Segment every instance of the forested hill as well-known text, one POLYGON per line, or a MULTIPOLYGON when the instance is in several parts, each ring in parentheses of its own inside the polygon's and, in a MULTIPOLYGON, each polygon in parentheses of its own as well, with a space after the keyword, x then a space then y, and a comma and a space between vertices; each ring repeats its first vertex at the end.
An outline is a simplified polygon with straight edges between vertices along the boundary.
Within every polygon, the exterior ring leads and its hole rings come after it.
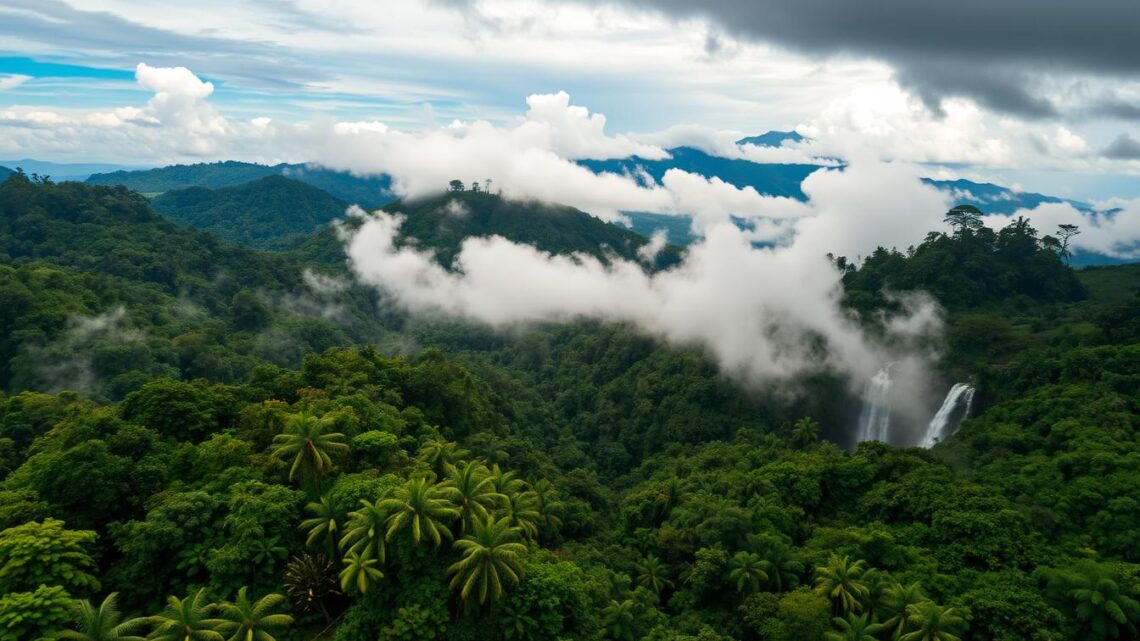
POLYGON ((0 165, 0 180, 4 180, 10 175, 15 171, 8 168, 0 165))
MULTIPOLYGON (((531 245, 542 251, 556 254, 583 253, 605 259, 612 255, 635 261, 640 260, 636 252, 649 241, 645 237, 599 219, 575 208, 532 201, 527 202, 508 200, 496 195, 482 192, 462 191, 447 193, 438 197, 408 202, 398 201, 385 207, 385 211, 402 213, 407 217, 401 229, 402 235, 436 251, 442 263, 449 264, 458 252, 463 239, 468 237, 498 235, 512 241, 531 245)), ((676 248, 667 248, 659 258, 658 264, 665 265, 675 263, 679 256, 676 248)))
MULTIPOLYGON (((514 242, 532 245, 542 251, 557 254, 582 253, 606 260, 614 256, 633 261, 643 262, 637 251, 649 242, 647 238, 617 225, 604 222, 591 215, 571 207, 547 204, 534 201, 525 202, 508 200, 494 194, 467 190, 448 192, 438 196, 408 202, 398 201, 383 207, 385 212, 402 214, 406 218, 400 230, 401 241, 434 251, 441 264, 450 267, 465 238, 497 235, 514 242)), ((344 264, 343 245, 333 229, 327 229, 292 248, 292 253, 300 259, 332 268, 344 264)), ((675 264, 680 258, 680 249, 674 246, 666 246, 652 262, 651 267, 662 268, 675 264)))
POLYGON ((308 237, 333 220, 344 216, 348 203, 306 183, 274 174, 235 186, 216 189, 197 187, 168 191, 151 200, 154 209, 175 222, 211 232, 222 238, 254 247, 276 249, 308 237))
POLYGON ((121 185, 151 196, 172 190, 194 187, 217 189, 235 186, 272 175, 285 176, 324 190, 336 198, 368 208, 376 208, 395 199, 391 191, 391 182, 388 176, 359 176, 314 165, 300 164, 282 164, 271 166, 235 161, 170 166, 146 170, 122 171, 91 175, 86 182, 97 185, 121 185))
MULTIPOLYGON (((156 641, 255 637, 263 641, 832 641, 1117 641, 1137 639, 1140 610, 1140 271, 1132 265, 1071 272, 1062 244, 1024 221, 997 232, 959 214, 953 233, 934 233, 906 254, 885 248, 856 268, 836 258, 853 318, 875 332, 882 310, 898 303, 881 288, 928 290, 946 305, 943 383, 970 380, 979 388, 970 419, 931 450, 867 442, 845 449, 820 436, 850 433, 856 418, 838 402, 855 395, 838 376, 814 377, 792 391, 741 386, 723 376, 700 348, 669 348, 627 326, 584 321, 497 332, 464 323, 411 317, 341 279, 301 277, 306 264, 294 254, 254 251, 166 221, 129 189, 17 178, 0 183, 0 615, 2 641, 148 637, 156 641)), ((487 194, 447 195, 471 206, 487 194)))

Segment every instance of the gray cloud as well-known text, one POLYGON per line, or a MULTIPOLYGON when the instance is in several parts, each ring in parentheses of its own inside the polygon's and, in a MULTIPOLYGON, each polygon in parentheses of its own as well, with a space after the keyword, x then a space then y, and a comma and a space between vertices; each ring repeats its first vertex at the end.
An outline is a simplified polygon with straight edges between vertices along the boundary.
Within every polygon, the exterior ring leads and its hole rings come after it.
POLYGON ((1107 158, 1117 160, 1140 160, 1140 141, 1135 140, 1128 133, 1123 133, 1116 137, 1103 151, 1102 155, 1107 158))
POLYGON ((1077 73, 1140 78, 1140 12, 1132 0, 1000 0, 960 0, 956 2, 925 2, 910 0, 874 0, 866 3, 847 0, 703 0, 575 0, 591 4, 618 4, 684 18, 707 18, 734 37, 767 41, 810 55, 859 55, 883 60, 897 67, 900 81, 914 90, 929 104, 936 107, 943 98, 958 95, 971 97, 991 108, 1032 118, 1057 116, 1057 107, 1036 91, 1036 80, 1058 73, 1077 73))
POLYGON ((1140 120, 1140 104, 1134 101, 1124 99, 1114 95, 1109 95, 1096 102, 1090 110, 1094 115, 1104 116, 1124 120, 1140 120))

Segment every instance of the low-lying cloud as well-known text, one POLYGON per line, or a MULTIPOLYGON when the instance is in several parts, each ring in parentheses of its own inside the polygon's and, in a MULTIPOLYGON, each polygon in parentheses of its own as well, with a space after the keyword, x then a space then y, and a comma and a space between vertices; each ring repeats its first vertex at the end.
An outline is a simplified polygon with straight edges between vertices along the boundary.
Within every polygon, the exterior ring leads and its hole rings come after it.
POLYGON ((786 381, 804 373, 825 369, 845 373, 860 381, 890 361, 913 360, 911 338, 937 331, 939 315, 929 300, 909 307, 905 317, 888 323, 890 339, 884 342, 868 338, 840 304, 842 292, 838 272, 826 255, 830 251, 868 252, 885 238, 859 229, 891 223, 915 241, 936 224, 945 208, 945 195, 917 180, 912 168, 873 163, 817 174, 804 184, 810 199, 792 226, 790 244, 759 249, 751 233, 725 221, 708 224, 703 240, 688 249, 681 265, 655 274, 633 261, 613 260, 606 263, 589 256, 550 255, 500 237, 466 239, 450 270, 440 266, 433 253, 396 242, 403 219, 399 214, 353 212, 363 223, 346 237, 346 249, 354 274, 362 281, 379 288, 413 312, 461 317, 500 327, 584 317, 630 323, 673 344, 699 344, 713 354, 725 372, 748 382, 786 381))

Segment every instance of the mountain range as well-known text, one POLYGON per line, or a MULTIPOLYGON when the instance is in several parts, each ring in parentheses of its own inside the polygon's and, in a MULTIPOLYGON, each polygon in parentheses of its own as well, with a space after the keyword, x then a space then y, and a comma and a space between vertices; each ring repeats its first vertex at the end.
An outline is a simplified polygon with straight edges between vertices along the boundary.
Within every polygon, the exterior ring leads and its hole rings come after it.
MULTIPOLYGON (((360 176, 311 164, 265 165, 235 161, 92 173, 85 181, 95 185, 123 185, 151 197, 154 208, 169 219, 213 232, 222 237, 254 247, 275 249, 304 246, 306 236, 342 215, 349 202, 372 210, 397 201, 390 176, 360 176)), ((720 157, 690 146, 668 148, 669 158, 653 160, 636 156, 607 160, 581 160, 579 164, 593 171, 629 175, 643 184, 659 183, 667 171, 675 169, 720 179, 738 188, 752 188, 761 194, 807 200, 800 185, 808 175, 823 168, 824 164, 779 164, 720 157)), ((972 205, 987 213, 1008 214, 1045 203, 1068 202, 1078 209, 1091 210, 1091 206, 1081 202, 962 179, 940 180, 927 178, 925 182, 951 194, 956 205, 972 205)), ((506 223, 512 233, 521 231, 515 210, 497 205, 486 210, 488 203, 466 196, 477 215, 460 225, 454 218, 444 221, 432 212, 443 211, 437 204, 422 208, 413 203, 402 203, 400 207, 414 206, 419 213, 405 225, 407 234, 428 233, 417 221, 447 222, 444 228, 480 234, 494 233, 506 223)), ((636 237, 647 237, 663 229, 669 244, 680 248, 694 242, 690 217, 631 211, 624 213, 629 229, 636 237)), ((736 144, 775 147, 807 140, 795 131, 771 131, 739 139, 736 144)), ((588 227, 612 251, 629 242, 629 238, 602 228, 613 227, 602 223, 588 227)), ((452 257, 458 246, 453 232, 429 232, 433 240, 447 245, 440 258, 452 257)), ((64 175, 107 166, 55 164, 54 169, 64 175)), ((1100 255, 1082 254, 1074 258, 1079 265, 1118 262, 1100 255)), ((540 239, 544 234, 532 229, 521 236, 540 239)), ((34 161, 18 161, 27 166, 49 169, 34 161)), ((544 223, 563 219, 558 216, 545 216, 544 223)), ((11 172, 0 166, 0 178, 11 172)), ((525 207, 532 211, 539 205, 529 202, 525 207)))

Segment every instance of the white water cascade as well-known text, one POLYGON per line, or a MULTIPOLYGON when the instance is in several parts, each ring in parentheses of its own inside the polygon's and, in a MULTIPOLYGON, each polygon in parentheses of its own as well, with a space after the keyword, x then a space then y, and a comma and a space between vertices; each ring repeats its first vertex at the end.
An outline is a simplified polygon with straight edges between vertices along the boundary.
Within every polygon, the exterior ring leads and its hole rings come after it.
POLYGON ((860 418, 858 437, 858 442, 871 441, 887 441, 890 421, 891 408, 890 395, 892 384, 890 376, 890 369, 893 363, 880 370, 866 384, 863 395, 863 407, 860 418))
POLYGON ((956 383, 950 390, 938 411, 930 422, 920 443, 921 447, 928 448, 940 441, 954 434, 962 421, 969 417, 976 388, 964 383, 956 383), (964 412, 957 411, 964 406, 964 412))

